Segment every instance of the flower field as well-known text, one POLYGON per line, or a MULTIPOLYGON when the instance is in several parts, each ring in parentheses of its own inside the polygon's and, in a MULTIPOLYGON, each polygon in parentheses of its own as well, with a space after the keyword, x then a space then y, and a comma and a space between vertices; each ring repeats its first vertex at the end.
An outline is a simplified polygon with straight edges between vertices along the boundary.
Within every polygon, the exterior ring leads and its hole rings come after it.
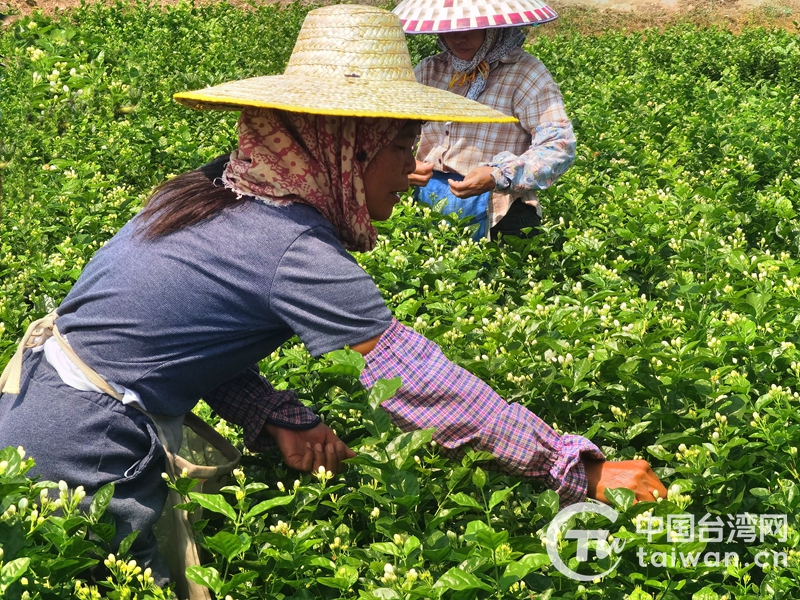
MULTIPOLYGON (((492 470, 491 457, 473 452, 445 458, 426 431, 400 435, 378 406, 398 382, 383 382, 368 393, 357 383, 362 358, 344 350, 315 362, 298 343, 267 358, 260 367, 276 386, 293 388, 360 454, 341 478, 288 472, 273 456, 247 455, 230 486, 219 495, 187 497, 206 509, 197 533, 209 560, 190 574, 222 599, 454 599, 488 598, 678 600, 800 598, 800 493, 798 468, 800 379, 800 45, 795 31, 752 29, 739 33, 683 26, 637 34, 533 36, 528 49, 547 65, 560 85, 579 140, 575 166, 542 199, 545 215, 542 233, 532 240, 473 244, 459 221, 404 202, 381 230, 378 248, 357 258, 375 279, 396 317, 439 343, 449 357, 487 381, 506 399, 526 405, 560 431, 590 436, 611 459, 646 458, 671 491, 667 499, 634 505, 625 491, 614 494, 616 521, 576 516, 548 543, 546 533, 559 508, 557 497, 538 482, 515 479, 492 470), (588 557, 569 528, 609 528, 610 544, 590 543, 588 557), (691 539, 677 535, 678 518, 690 514, 697 525, 691 539)), ((183 3, 164 9, 144 4, 84 7, 54 20, 41 16, 21 19, 0 33, 0 211, 0 365, 6 364, 27 324, 57 306, 95 251, 138 211, 153 185, 232 149, 236 113, 189 111, 170 100, 173 93, 283 69, 307 7, 240 9, 183 3)), ((32 459, 9 447, 0 454, 0 598, 18 599, 162 597, 121 551, 110 560, 106 542, 114 533, 103 511, 109 490, 97 495, 88 514, 77 509, 82 491, 62 489, 58 506, 39 495, 53 484, 26 479, 32 459)), ((198 411, 241 447, 241 432, 199 406, 198 411)), ((431 38, 411 39, 414 60, 436 51, 431 38)), ((178 488, 190 495, 191 481, 178 480, 178 488)))

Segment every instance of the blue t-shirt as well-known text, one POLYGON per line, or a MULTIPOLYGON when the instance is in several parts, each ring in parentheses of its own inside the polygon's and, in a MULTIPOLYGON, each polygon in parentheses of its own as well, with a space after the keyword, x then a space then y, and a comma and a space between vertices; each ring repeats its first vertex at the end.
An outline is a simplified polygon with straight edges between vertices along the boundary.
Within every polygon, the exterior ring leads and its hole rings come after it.
POLYGON ((136 233, 137 217, 127 224, 94 256, 58 310, 58 325, 78 355, 101 376, 138 393, 147 412, 177 416, 188 412, 204 394, 266 356, 296 334, 314 356, 370 339, 383 333, 391 324, 391 315, 373 281, 342 246, 331 224, 312 207, 298 203, 276 208, 253 199, 197 224, 155 239, 144 240, 136 233))

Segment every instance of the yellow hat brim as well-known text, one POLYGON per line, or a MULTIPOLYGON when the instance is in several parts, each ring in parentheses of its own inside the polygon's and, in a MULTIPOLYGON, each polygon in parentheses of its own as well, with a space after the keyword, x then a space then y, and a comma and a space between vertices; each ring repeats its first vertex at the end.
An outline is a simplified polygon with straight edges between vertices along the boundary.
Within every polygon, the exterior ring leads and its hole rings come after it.
POLYGON ((272 75, 229 82, 200 90, 176 93, 173 98, 183 105, 200 110, 241 110, 246 107, 268 108, 313 114, 360 117, 377 117, 434 121, 511 123, 519 120, 477 102, 448 91, 405 80, 376 81, 356 77, 346 78, 337 77, 325 80, 297 75, 272 75))

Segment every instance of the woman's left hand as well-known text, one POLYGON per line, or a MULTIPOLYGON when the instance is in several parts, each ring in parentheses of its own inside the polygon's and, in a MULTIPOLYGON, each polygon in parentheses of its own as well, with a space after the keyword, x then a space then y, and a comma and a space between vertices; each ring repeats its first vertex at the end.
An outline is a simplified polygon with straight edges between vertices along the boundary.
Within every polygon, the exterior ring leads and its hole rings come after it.
POLYGON ((295 430, 278 427, 270 424, 265 424, 265 429, 276 442, 284 458, 285 463, 290 467, 301 471, 310 472, 317 471, 320 466, 333 473, 339 473, 343 471, 345 466, 342 461, 348 458, 352 458, 357 455, 341 441, 327 425, 321 423, 315 427, 307 430, 295 430))
POLYGON ((462 181, 448 180, 451 191, 457 198, 467 198, 479 195, 485 192, 495 189, 496 185, 494 180, 491 175, 493 170, 492 167, 486 166, 474 169, 468 173, 462 181))

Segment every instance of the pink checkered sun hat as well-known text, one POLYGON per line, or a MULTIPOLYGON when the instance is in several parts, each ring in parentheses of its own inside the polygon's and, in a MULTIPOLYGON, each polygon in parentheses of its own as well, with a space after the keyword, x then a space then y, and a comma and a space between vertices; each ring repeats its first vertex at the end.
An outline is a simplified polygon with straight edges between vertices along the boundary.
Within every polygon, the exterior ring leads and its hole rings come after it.
POLYGON ((503 1, 483 0, 404 0, 393 11, 399 18, 406 34, 437 34, 450 32, 498 27, 529 26, 548 22, 557 18, 557 13, 542 0, 507 0, 503 1))

